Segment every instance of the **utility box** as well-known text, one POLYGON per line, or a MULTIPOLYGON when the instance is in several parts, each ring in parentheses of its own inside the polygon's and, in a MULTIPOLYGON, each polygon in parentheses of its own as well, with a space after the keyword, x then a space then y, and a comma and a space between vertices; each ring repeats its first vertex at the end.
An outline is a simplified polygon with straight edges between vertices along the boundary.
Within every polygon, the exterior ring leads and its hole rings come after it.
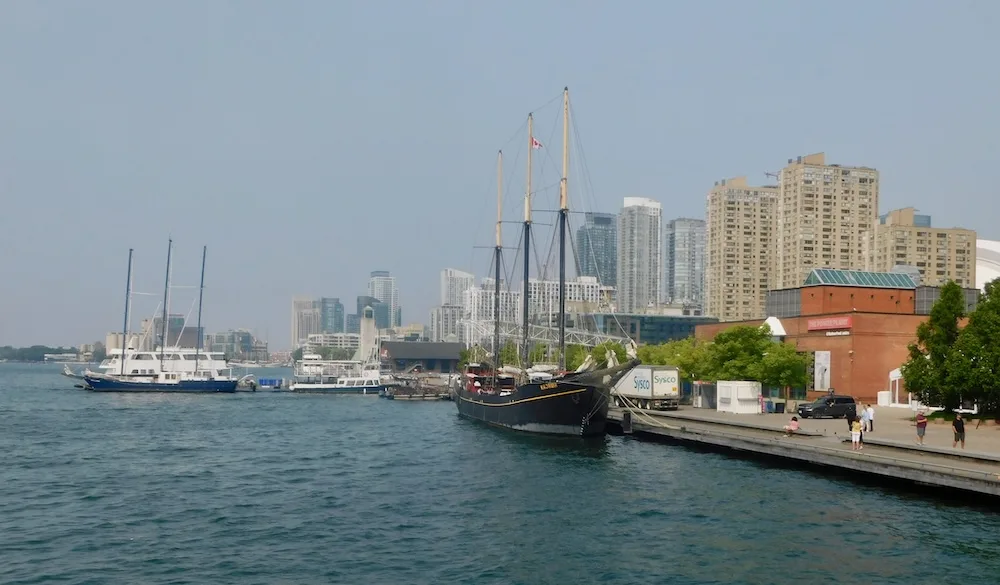
POLYGON ((716 382, 717 394, 717 411, 739 414, 761 414, 762 387, 759 381, 720 381, 716 382))

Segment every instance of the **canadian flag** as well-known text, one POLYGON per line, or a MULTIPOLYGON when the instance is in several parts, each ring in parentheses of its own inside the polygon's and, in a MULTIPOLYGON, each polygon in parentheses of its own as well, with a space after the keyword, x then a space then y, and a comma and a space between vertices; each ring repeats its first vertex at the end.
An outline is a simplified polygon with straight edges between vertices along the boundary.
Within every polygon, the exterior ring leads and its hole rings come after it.
POLYGON ((532 142, 531 145, 533 149, 539 149, 543 147, 542 143, 533 137, 531 139, 532 142))

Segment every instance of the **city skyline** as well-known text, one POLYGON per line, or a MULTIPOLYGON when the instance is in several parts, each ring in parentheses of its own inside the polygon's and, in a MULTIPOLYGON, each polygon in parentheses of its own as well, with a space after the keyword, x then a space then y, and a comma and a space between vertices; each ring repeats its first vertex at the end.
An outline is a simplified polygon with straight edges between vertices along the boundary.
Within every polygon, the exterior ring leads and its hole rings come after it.
MULTIPOLYGON (((623 196, 644 196, 663 202, 665 218, 702 216, 706 187, 719 177, 746 174, 751 185, 763 185, 794 154, 825 151, 833 162, 876 167, 882 178, 878 213, 913 206, 943 226, 970 228, 987 240, 1000 237, 989 193, 965 169, 993 165, 1000 122, 993 113, 998 83, 987 71, 1000 43, 991 30, 1000 6, 984 3, 851 3, 834 5, 656 4, 642 9, 603 4, 567 11, 553 3, 478 4, 458 13, 446 6, 402 6, 388 15, 371 3, 303 1, 295 12, 269 5, 185 7, 97 0, 86 4, 7 3, 0 24, 0 80, 7 89, 1 119, 0 272, 8 278, 0 291, 0 345, 74 344, 120 328, 128 248, 136 248, 135 290, 151 294, 135 300, 136 319, 153 315, 163 279, 160 241, 175 237, 174 308, 187 315, 195 296, 201 244, 209 246, 203 324, 209 332, 245 326, 267 334, 274 349, 290 345, 288 300, 296 294, 341 299, 348 307, 373 269, 389 270, 399 281, 403 322, 424 321, 438 298, 438 269, 448 265, 484 277, 493 236, 496 150, 503 148, 514 178, 504 199, 506 216, 515 219, 520 201, 518 143, 504 142, 535 111, 539 172, 558 167, 559 92, 567 84, 573 93, 573 119, 582 147, 571 152, 569 199, 572 212, 614 212, 623 196), (106 229, 108 209, 127 210, 122 228, 106 229), (865 16, 846 29, 838 22, 853 8, 865 16), (510 47, 504 60, 485 70, 497 46, 510 47), (662 32, 662 22, 702 24, 662 32), (751 34, 751 30, 782 30, 777 36, 751 34), (519 21, 523 10, 536 15, 528 24, 519 21), (569 19, 568 26, 551 29, 555 19, 569 19), (529 44, 514 42, 527 34, 539 40, 529 44), (933 70, 936 84, 920 83, 933 70), (583 33, 600 40, 581 44, 583 33)), ((538 210, 553 209, 556 180, 539 180, 538 210)), ((546 217, 539 210, 536 242, 546 243, 546 217)), ((505 242, 516 243, 516 230, 506 229, 505 242)))

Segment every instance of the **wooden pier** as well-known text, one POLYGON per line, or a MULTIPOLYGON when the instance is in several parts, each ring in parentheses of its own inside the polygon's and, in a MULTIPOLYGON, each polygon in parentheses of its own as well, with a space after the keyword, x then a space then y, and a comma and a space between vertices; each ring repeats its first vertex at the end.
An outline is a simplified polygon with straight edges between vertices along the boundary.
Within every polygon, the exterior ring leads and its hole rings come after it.
MULTIPOLYGON (((784 420, 752 415, 730 415, 697 409, 665 412, 613 409, 608 413, 613 432, 621 432, 640 438, 665 440, 749 455, 770 457, 817 467, 863 474, 872 478, 897 481, 987 496, 1000 496, 1000 457, 990 453, 972 452, 929 446, 919 446, 898 440, 867 437, 863 451, 852 451, 849 439, 845 443, 846 425, 844 420, 826 421, 807 421, 832 428, 843 426, 842 433, 807 428, 787 438, 782 428, 784 420)), ((900 434, 890 426, 888 434, 900 434)))

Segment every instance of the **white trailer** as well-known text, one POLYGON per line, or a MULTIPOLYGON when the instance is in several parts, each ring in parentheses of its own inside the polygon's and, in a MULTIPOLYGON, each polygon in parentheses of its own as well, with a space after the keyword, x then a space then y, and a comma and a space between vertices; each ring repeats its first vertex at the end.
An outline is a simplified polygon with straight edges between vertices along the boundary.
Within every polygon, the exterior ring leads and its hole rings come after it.
POLYGON ((614 406, 620 407, 628 405, 642 409, 665 410, 678 408, 680 396, 679 383, 679 372, 677 368, 670 366, 652 366, 640 365, 632 370, 612 388, 611 393, 614 406))

